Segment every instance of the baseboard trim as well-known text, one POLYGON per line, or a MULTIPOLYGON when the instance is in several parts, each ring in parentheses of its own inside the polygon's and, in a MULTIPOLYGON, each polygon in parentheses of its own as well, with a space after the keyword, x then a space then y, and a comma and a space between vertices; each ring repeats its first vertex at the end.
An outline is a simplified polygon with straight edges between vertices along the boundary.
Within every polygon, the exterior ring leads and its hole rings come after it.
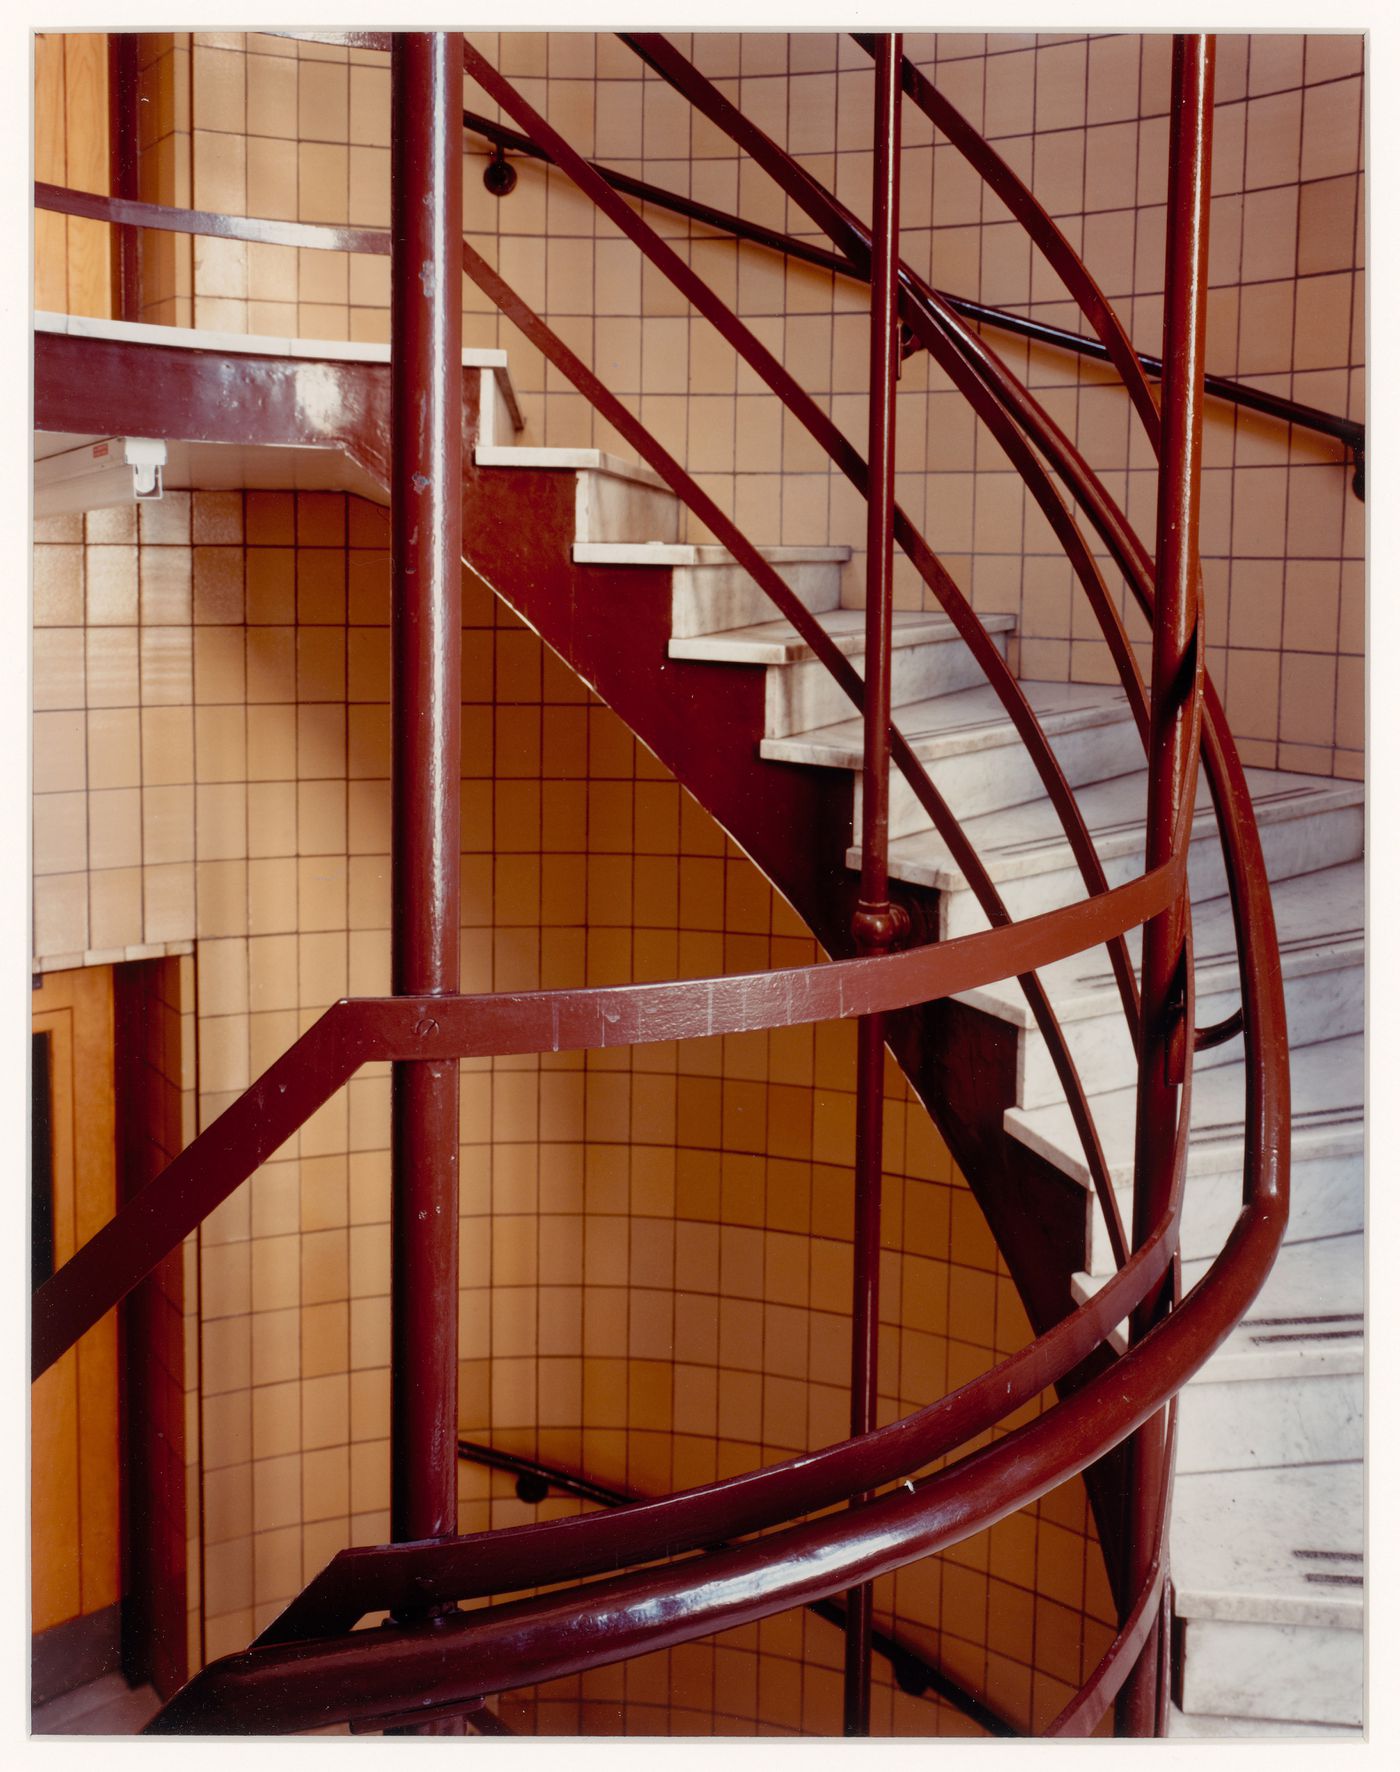
POLYGON ((36 1707, 117 1669, 120 1663, 120 1604, 115 1604, 95 1613, 72 1619, 31 1636, 32 1704, 36 1707))

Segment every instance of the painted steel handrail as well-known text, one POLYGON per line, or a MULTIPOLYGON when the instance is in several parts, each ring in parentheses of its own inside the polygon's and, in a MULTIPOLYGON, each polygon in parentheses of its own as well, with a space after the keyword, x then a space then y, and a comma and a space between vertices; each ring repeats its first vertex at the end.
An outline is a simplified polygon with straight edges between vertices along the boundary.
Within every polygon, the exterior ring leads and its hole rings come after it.
MULTIPOLYGON (((457 1443, 458 1455, 463 1461, 514 1476, 517 1496, 528 1504, 542 1502, 552 1489, 607 1509, 630 1508, 647 1499, 640 1492, 597 1483, 574 1472, 460 1436, 457 1443)), ((913 1697, 925 1697, 931 1693, 955 1707, 992 1737, 1017 1738, 1022 1734, 1010 1721, 955 1681, 916 1650, 897 1637, 876 1627, 870 1631, 871 1652, 889 1663, 899 1689, 913 1697)), ((807 1610, 844 1630, 848 1612, 838 1601, 817 1601, 807 1610)))
MULTIPOLYGON (((467 71, 500 105, 537 136, 576 184, 725 337, 865 496, 869 487, 866 463, 824 411, 678 254, 592 171, 588 164, 468 41, 463 52, 467 71)), ((469 244, 464 251, 464 270, 624 436, 751 575, 832 674, 859 712, 864 709, 864 684, 818 621, 723 512, 469 244)), ((1063 772, 1017 682, 977 616, 904 513, 895 506, 894 535, 937 596, 1011 716, 1065 827, 1088 890, 1101 891, 1107 882, 1063 772)), ((1037 979, 1027 973, 1019 979, 1066 1093, 1118 1264, 1127 1251, 1118 1207, 1081 1081, 1052 1007, 1037 979)), ((897 728, 890 727, 890 754, 962 872, 990 923, 1008 922, 1010 914, 961 826, 897 728)), ((1132 989, 1125 947, 1109 942, 1116 977, 1127 1002, 1132 989)))
MULTIPOLYGON (((979 1528, 966 1524, 980 1506, 1012 1511, 1095 1458, 1150 1417, 1218 1343, 1264 1278, 1282 1232, 1281 1208, 1286 1211, 1286 1075, 1277 1074, 1283 1023, 1276 949, 1271 949, 1271 920, 1259 846, 1236 754, 1218 722, 1218 708, 1208 683, 1203 685, 1206 754, 1220 811, 1221 836, 1240 934, 1243 1017, 1249 1081, 1246 1134, 1246 1207, 1220 1259, 1183 1305, 1153 1326, 1122 1361, 1036 1422, 918 1486, 913 1500, 928 1504, 912 1511, 904 1495, 893 1496, 812 1527, 791 1527, 755 1546, 705 1557, 698 1580, 689 1565, 622 1578, 578 1590, 578 1604, 591 1612, 604 1594, 617 1596, 618 1607, 641 1605, 654 1623, 658 1605, 668 1609, 664 1626, 636 1637, 637 1620, 617 1613, 586 1648, 569 1645, 571 1624, 558 1613, 559 1595, 474 1615, 471 1669, 445 1669, 418 1627, 400 1627, 367 1640, 285 1646, 285 1639, 310 1623, 317 1582, 287 1612, 267 1634, 247 1657, 230 1658, 205 1672, 167 1712, 160 1727, 180 1727, 179 1716, 212 1715, 231 1723, 219 1695, 235 1689, 245 1694, 281 1693, 280 1726, 298 1726, 287 1722, 323 1675, 346 1707, 342 1713, 362 1719, 389 1712, 387 1679, 399 1694, 416 1690, 418 1702, 439 1706, 471 1696, 461 1681, 481 1691, 507 1689, 482 1683, 482 1653, 501 1652, 514 1663, 507 1686, 547 1677, 540 1666, 578 1669, 680 1640, 791 1605, 793 1591, 814 1579, 803 1558, 821 1554, 826 1576, 839 1567, 841 1579, 825 1593, 862 1582, 979 1528), (1147 1389, 1131 1402, 1140 1412, 1120 1408, 1116 1388, 1129 1370, 1144 1375, 1147 1389), (748 1598, 721 1592, 725 1571, 742 1569, 748 1598), (977 1490, 990 1470, 995 1494, 977 1493, 974 1506, 958 1486, 975 1478, 977 1490), (881 1527, 879 1547, 872 1549, 871 1529, 878 1516, 881 1527), (336 1682, 347 1676, 361 1684, 354 1692, 336 1682), (786 1544, 794 1554, 776 1561, 772 1553, 786 1544), (1020 1456, 1008 1462, 1005 1450, 1016 1441, 1020 1456), (371 1656, 376 1672, 366 1679, 365 1655, 371 1656), (1032 1486, 1053 1471, 1040 1489, 1032 1486), (938 1500, 953 1512, 939 1513, 938 1500)), ((385 1575, 407 1580, 417 1601, 437 1575, 440 1592, 466 1597, 619 1566, 619 1562, 714 1541, 714 1525, 728 1532, 755 1530, 826 1503, 796 1499, 841 1478, 832 1500, 891 1479, 873 1474, 878 1469, 915 1471, 927 1460, 941 1430, 947 1450, 981 1430, 1007 1410, 1006 1396, 1019 1393, 1017 1384, 992 1384, 990 1373, 950 1398, 886 1429, 764 1471, 657 1502, 651 1517, 674 1526, 683 1517, 694 1534, 704 1516, 713 1522, 709 1533, 686 1541, 673 1532, 651 1553, 637 1536, 639 1509, 628 1509, 627 1543, 608 1547, 604 1532, 594 1532, 595 1545, 566 1571, 557 1559, 530 1576, 528 1544, 546 1544, 550 1525, 441 1544, 377 1547, 342 1554, 324 1574, 354 1569, 371 1575, 354 1602, 363 1611, 384 1604, 385 1575), (497 1574, 492 1587, 473 1587, 494 1559, 497 1574), (906 1463, 916 1445, 925 1455, 906 1463), (892 1449, 881 1467, 879 1447, 892 1449)), ((618 999, 618 992, 533 993, 525 999, 398 998, 338 1005, 214 1126, 241 1139, 245 1126, 228 1123, 239 1111, 253 1137, 241 1154, 214 1140, 161 1190, 170 1170, 140 1196, 147 1213, 147 1248, 150 1218, 161 1221, 160 1236, 168 1236, 175 1217, 195 1211, 195 1223, 240 1179, 232 1174, 263 1137, 273 1149, 288 1136, 285 1092, 294 1093, 297 1111, 308 1100, 304 1043, 317 1035, 323 1044, 317 1062, 337 1061, 346 1075, 369 1056, 415 1058, 473 1052, 547 1048, 489 1044, 490 1031, 465 1025, 483 1005, 494 1006, 509 1019, 524 1009, 539 1035, 541 1015, 553 1016, 550 1050, 571 1043, 560 1039, 558 1017, 562 1010, 587 1037, 574 1043, 617 1044, 617 1031, 591 1021, 605 999, 618 999), (195 1173, 212 1152, 217 1179, 195 1173), (415 1016, 410 1040, 405 1016, 415 1016), (444 1036, 440 1017, 452 1026, 444 1036)), ((733 1027, 768 1026, 902 1006, 968 987, 948 980, 957 976, 957 963, 967 962, 982 978, 1005 975, 1030 953, 1034 964, 1104 939, 1104 933, 1168 911, 1182 896, 1189 799, 1172 824, 1169 864, 1147 872, 1135 882, 1037 919, 923 950, 831 965, 815 969, 829 987, 842 968, 889 968, 877 986, 848 999, 842 982, 833 984, 838 1008, 795 999, 797 974, 765 974, 758 980, 700 980, 708 1013, 717 1000, 738 1017, 733 1027), (938 988, 921 997, 901 994, 916 972, 927 983, 923 962, 932 951, 942 963, 956 951, 956 964, 937 969, 938 988), (777 1013, 770 995, 761 1007, 768 1020, 747 1019, 776 979, 777 1013), (1010 964, 999 972, 985 970, 995 953, 1010 964), (1055 948, 1070 930, 1071 946, 1055 948), (893 989, 896 968, 902 985, 893 989)), ((1106 1329, 1158 1289, 1172 1262, 1185 1161, 1192 1039, 1186 1039, 1172 1150, 1171 1179, 1164 1214, 1102 1292, 996 1371, 1015 1373, 1022 1386, 1037 1379, 1036 1390, 1071 1371, 1102 1339, 1106 1329)), ((1101 1710, 1137 1645, 1133 1634, 1153 1608, 1162 1579, 1159 1535, 1153 1566, 1114 1648, 1071 1710, 1082 1726, 1091 1703, 1101 1710)), ((77 1275, 48 1298, 47 1346, 70 1345, 85 1310, 98 1315, 108 1306, 77 1298, 77 1275)), ((670 989, 672 1010, 696 984, 667 987, 624 987, 628 1010, 640 1016, 629 1038, 686 1037, 675 1030, 659 1036, 648 1015, 663 1007, 635 994, 670 989)), ((110 1231, 104 1254, 120 1253, 127 1271, 142 1258, 142 1232, 129 1220, 119 1233, 117 1219, 74 1262, 110 1231)), ((1105 527, 1119 536, 1125 558, 1137 569, 1142 550, 1104 496, 1091 514, 1102 535, 1105 527)), ((717 532, 765 590, 776 576, 737 533, 717 532)), ((443 1647, 463 1629, 461 1621, 440 1621, 433 1640, 443 1647)), ((495 275, 467 246, 464 255, 468 271, 487 287, 479 272, 495 275)), ((582 1550, 589 1520, 567 1522, 571 1542, 582 1550)), ((837 677, 849 691, 855 672, 838 653, 837 677)), ((328 1592, 323 1581, 322 1602, 345 1605, 344 1591, 328 1592)), ((89 1259, 87 1279, 94 1280, 103 1263, 89 1259)), ((890 730, 892 749, 901 764, 899 736, 890 730)), ((874 974, 860 974, 861 986, 870 986, 874 974)), ((205 1134, 184 1155, 194 1158, 205 1134)), ((684 1012, 668 1028, 687 1025, 684 1012)), ((711 1020, 704 1032, 725 1031, 711 1020)), ((507 298, 514 299, 497 277, 495 283, 507 298)), ((36 1322, 36 1364, 41 1334, 36 1322)), ((576 1638, 580 1613, 571 1622, 576 1638)), ((852 699, 860 700, 858 677, 852 699)), ((1190 1029, 1189 989, 1186 1026, 1190 1029)))
POLYGON ((1184 853, 1169 864, 1095 897, 1021 922, 902 952, 756 974, 631 985, 514 993, 346 999, 332 1006, 245 1091, 38 1289, 33 1298, 32 1377, 41 1375, 366 1063, 610 1048, 647 1041, 685 1039, 838 1019, 924 1004, 1097 945, 1106 929, 1131 929, 1166 907, 1180 891, 1185 875, 1184 853))
MULTIPOLYGON (((668 211, 742 241, 851 280, 869 282, 860 269, 840 253, 675 192, 595 160, 590 164, 614 189, 637 200, 668 211)), ((1203 389, 1207 396, 1340 441, 1354 455, 1360 475, 1365 454, 1366 424, 1224 376, 1207 373, 1203 389)), ((937 295, 963 319, 1018 336, 1036 344, 1116 366, 1114 357, 1100 339, 940 289, 937 295)), ((548 153, 525 135, 469 109, 463 113, 464 128, 499 148, 548 165, 553 163, 548 153)), ((1133 346, 1133 355, 1145 375, 1159 381, 1164 367, 1161 358, 1133 346)), ((906 352, 922 348, 922 342, 906 336, 906 352)))

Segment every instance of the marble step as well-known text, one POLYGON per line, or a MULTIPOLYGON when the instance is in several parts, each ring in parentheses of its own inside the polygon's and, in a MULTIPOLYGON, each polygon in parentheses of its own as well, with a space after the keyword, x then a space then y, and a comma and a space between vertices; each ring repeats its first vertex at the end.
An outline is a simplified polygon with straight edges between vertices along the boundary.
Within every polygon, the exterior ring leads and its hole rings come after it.
MULTIPOLYGON (((1290 1042, 1299 1046, 1362 1030, 1365 1004, 1363 863, 1357 861, 1280 881, 1273 889, 1290 1042)), ((1136 1059, 1106 949, 1097 948, 1044 969, 1040 975, 1082 1076, 1092 1078, 1098 1090, 1129 1086, 1136 1078, 1136 1059)), ((1221 898, 1193 906, 1198 1027, 1206 1027, 1232 1014, 1240 1002, 1234 926, 1229 899, 1221 898)), ((1049 1050, 1015 979, 996 982, 962 994, 959 999, 1020 1027, 1016 1105, 1031 1108, 1059 1100, 1063 1092, 1049 1050)), ((1238 1060, 1242 1048, 1237 1038, 1196 1053, 1196 1073, 1238 1060)), ((1128 934, 1128 947, 1135 966, 1140 958, 1140 931, 1128 934)))
MULTIPOLYGON (((1284 1246, 1265 1285, 1240 1324, 1179 1396, 1176 1469, 1181 1472, 1205 1472, 1313 1462, 1319 1458, 1360 1459, 1363 1453, 1363 1236, 1359 1231, 1284 1246)), ((1096 1293, 1108 1276, 1080 1273, 1071 1286, 1077 1303, 1096 1293)), ((1210 1266, 1208 1259, 1183 1262, 1182 1290, 1189 1290, 1210 1266)), ((1111 1339, 1122 1350, 1122 1325, 1111 1339)))
MULTIPOLYGON (((678 659, 745 664, 766 667, 765 739, 789 737, 839 719, 852 705, 824 663, 786 620, 774 620, 723 632, 671 639, 669 655, 678 659)), ((950 696, 981 682, 982 671, 947 617, 937 612, 898 611, 892 619, 891 696, 894 706, 950 696)), ((864 611, 840 608, 821 613, 818 619, 833 642, 863 676, 866 644, 864 611)), ((1012 619, 990 618, 997 626, 995 641, 1003 649, 1012 619)))
POLYGON ((1185 1713, 1174 1704, 1169 1707, 1166 1734, 1168 1739, 1208 1741, 1282 1739, 1317 1739, 1350 1742, 1361 1740, 1360 1725, 1292 1723, 1260 1718, 1185 1713))
MULTIPOLYGON (((1032 761, 991 687, 984 684, 895 709, 895 722, 958 817, 964 822, 982 813, 1033 801, 1045 791, 1032 761)), ((1072 786, 1101 779, 1104 771, 1132 766, 1132 756, 1122 750, 1129 711, 1120 690, 1099 686, 1028 682, 1022 686, 1072 786)), ((832 725, 763 741, 759 754, 770 760, 849 770, 856 774, 855 829, 859 828, 863 734, 859 719, 847 719, 832 725)), ((929 818, 898 771, 891 771, 890 828, 892 839, 930 830, 929 818)))
POLYGON ((512 445, 477 445, 475 463, 481 467, 569 472, 576 474, 575 543, 613 543, 674 542, 679 540, 682 507, 679 499, 649 467, 598 449, 512 445))
MULTIPOLYGON (((1353 1034, 1295 1049, 1291 1055, 1292 1133, 1292 1200, 1288 1237, 1295 1242, 1360 1228, 1364 1076, 1362 1035, 1353 1034)), ((1238 1061, 1203 1072, 1195 1081, 1186 1193, 1182 1218, 1182 1251, 1185 1261, 1215 1254, 1239 1213, 1243 1154, 1244 1064, 1238 1061)), ((1004 1115, 1005 1130, 1089 1190, 1088 1170, 1068 1106, 1061 1102, 1032 1109, 1010 1107, 1004 1115)), ((1125 1224, 1131 1220, 1136 1090, 1128 1088, 1091 1094, 1088 1099, 1125 1224)), ((1106 1232, 1095 1200, 1089 1199, 1089 1272, 1107 1272, 1111 1263, 1106 1232)))
MULTIPOLYGON (((577 542, 572 551, 577 564, 623 567, 669 568, 672 575, 672 635, 680 640, 775 620, 775 608, 769 597, 727 550, 714 544, 577 542)), ((757 550, 810 611, 825 612, 840 606, 843 569, 852 554, 848 547, 769 546, 757 550)))
MULTIPOLYGON (((1358 1232, 1284 1246, 1267 1282, 1242 1322, 1182 1394, 1178 1418, 1178 1473, 1252 1469, 1327 1459, 1361 1459, 1364 1453, 1364 1396, 1363 1233, 1358 1232)), ((1200 1260, 1183 1263, 1183 1288, 1193 1285, 1210 1263, 1200 1260)))
MULTIPOLYGON (((1262 770, 1246 770, 1269 877, 1275 881, 1323 869, 1361 856, 1364 838, 1364 789, 1352 782, 1262 770)), ((1083 881, 1053 805, 1043 798, 964 821, 964 827, 1013 916, 1021 919, 1083 898, 1083 881)), ((1110 886, 1126 882, 1142 872, 1147 778, 1144 769, 1092 780, 1076 796, 1110 886)), ((941 891, 940 934, 945 939, 989 926, 962 873, 940 838, 931 831, 891 842, 890 874, 941 891)), ((1219 838, 1202 781, 1189 861, 1192 897, 1200 902, 1223 896, 1227 889, 1219 838)), ((848 866, 859 867, 859 849, 848 850, 848 866)))
POLYGON ((1185 1712, 1352 1726, 1361 1722, 1364 1576, 1362 1464, 1358 1461, 1331 1461, 1291 1467, 1178 1475, 1174 1486, 1171 1528, 1174 1611, 1183 1628, 1179 1676, 1180 1705, 1185 1712))

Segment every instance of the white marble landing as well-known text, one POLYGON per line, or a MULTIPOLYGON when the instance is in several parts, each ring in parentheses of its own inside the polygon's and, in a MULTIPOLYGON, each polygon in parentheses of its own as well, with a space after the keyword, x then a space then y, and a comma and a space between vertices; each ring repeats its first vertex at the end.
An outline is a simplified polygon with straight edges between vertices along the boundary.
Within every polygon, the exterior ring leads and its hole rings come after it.
MULTIPOLYGON (((329 361, 387 363, 391 360, 388 342, 350 341, 230 332, 36 311, 34 318, 34 331, 232 355, 258 355, 329 361)), ((499 348, 467 347, 461 353, 462 367, 493 370, 513 427, 517 431, 525 427, 509 372, 507 353, 499 348)))

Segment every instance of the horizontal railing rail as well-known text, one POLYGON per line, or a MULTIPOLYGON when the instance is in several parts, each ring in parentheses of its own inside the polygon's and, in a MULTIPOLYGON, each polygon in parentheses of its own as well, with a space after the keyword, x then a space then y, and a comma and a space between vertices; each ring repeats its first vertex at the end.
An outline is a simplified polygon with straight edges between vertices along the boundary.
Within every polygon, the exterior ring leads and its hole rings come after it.
MULTIPOLYGON (((868 283, 868 273, 842 254, 668 189, 616 168, 590 161, 595 171, 616 191, 738 239, 849 280, 868 283)), ((1352 453, 1358 477, 1357 496, 1364 496, 1365 423, 1229 377, 1207 372, 1203 385, 1207 397, 1334 439, 1352 453)), ((938 298, 965 320, 1021 337, 1037 345, 1062 351, 1112 366, 1116 359, 1099 338, 937 288, 938 298)), ((500 149, 545 164, 555 164, 546 150, 521 133, 469 109, 462 114, 466 129, 500 149)), ((1164 369, 1160 356, 1131 347, 1137 363, 1148 377, 1159 382, 1164 369)), ((907 351, 926 347, 912 335, 906 339, 907 351)))
POLYGON ((740 976, 525 993, 345 999, 329 1008, 275 1063, 33 1294, 32 1376, 41 1375, 366 1063, 613 1048, 641 1042, 679 1040, 860 1016, 916 1006, 1062 959, 1159 913, 1180 892, 1186 869, 1183 852, 1173 862, 1093 898, 998 928, 896 953, 740 976))

